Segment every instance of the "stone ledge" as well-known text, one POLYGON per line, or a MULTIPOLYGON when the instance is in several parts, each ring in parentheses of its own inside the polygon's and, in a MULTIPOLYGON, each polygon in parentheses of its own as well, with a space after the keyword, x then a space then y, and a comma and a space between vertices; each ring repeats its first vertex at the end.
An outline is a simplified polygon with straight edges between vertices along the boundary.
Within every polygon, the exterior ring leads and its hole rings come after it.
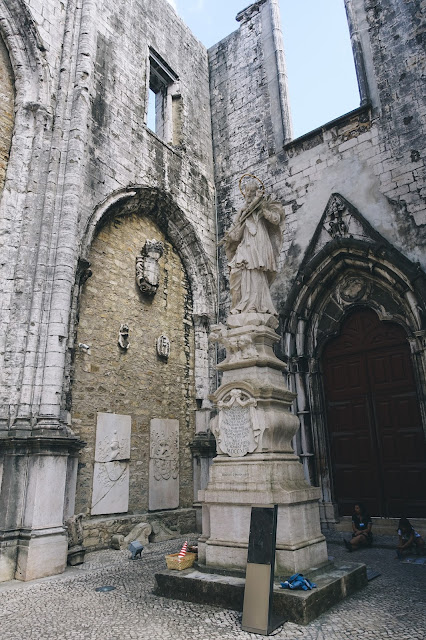
MULTIPOLYGON (((340 601, 367 585, 366 565, 357 563, 330 564, 323 568, 304 573, 318 585, 311 591, 291 591, 281 589, 277 582, 274 587, 273 602, 274 614, 279 615, 296 624, 306 625, 340 601)), ((181 571, 165 570, 155 574, 156 585, 153 592, 159 596, 203 604, 213 605, 242 612, 245 579, 234 575, 223 575, 206 573, 193 568, 181 571)))

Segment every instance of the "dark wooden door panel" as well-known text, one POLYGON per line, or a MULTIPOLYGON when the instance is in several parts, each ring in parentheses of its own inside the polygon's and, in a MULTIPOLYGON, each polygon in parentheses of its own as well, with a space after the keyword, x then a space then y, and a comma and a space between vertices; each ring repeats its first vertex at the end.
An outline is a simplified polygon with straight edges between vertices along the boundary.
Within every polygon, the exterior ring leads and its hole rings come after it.
POLYGON ((399 325, 380 321, 373 311, 362 309, 348 317, 342 328, 341 334, 326 346, 323 357, 324 383, 335 494, 341 514, 347 515, 352 512, 354 501, 363 500, 374 515, 426 517, 426 500, 424 488, 426 484, 426 447, 415 386, 410 352, 405 333, 399 325))

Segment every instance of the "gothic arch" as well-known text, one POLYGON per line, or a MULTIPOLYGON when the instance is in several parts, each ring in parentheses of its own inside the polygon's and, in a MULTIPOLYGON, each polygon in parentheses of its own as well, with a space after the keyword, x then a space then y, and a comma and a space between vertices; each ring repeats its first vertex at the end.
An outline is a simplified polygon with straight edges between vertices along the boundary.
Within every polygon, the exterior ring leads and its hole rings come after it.
POLYGON ((118 216, 124 216, 135 213, 148 216, 155 221, 170 239, 181 258, 187 273, 191 286, 194 302, 194 316, 203 316, 210 320, 214 320, 216 307, 216 289, 211 265, 199 238, 192 224, 175 202, 169 193, 153 187, 139 186, 133 186, 115 192, 97 206, 88 221, 81 244, 80 256, 82 261, 87 261, 89 252, 93 239, 106 220, 118 216))
POLYGON ((45 49, 25 2, 21 0, 0 0, 0 33, 9 52, 15 79, 16 103, 17 107, 26 106, 26 108, 41 106, 47 107, 50 103, 49 78, 47 66, 44 56, 45 49))
POLYGON ((335 512, 326 433, 326 424, 321 363, 322 350, 329 339, 338 334, 344 318, 356 307, 363 306, 374 310, 381 321, 392 321, 404 327, 410 345, 424 425, 426 425, 425 388, 426 356, 426 275, 417 264, 411 262, 375 231, 356 209, 339 194, 333 194, 304 258, 286 304, 283 316, 284 343, 294 389, 297 393, 296 406, 301 422, 301 427, 296 445, 305 467, 305 473, 309 480, 322 487, 322 519, 335 520, 335 512))
MULTIPOLYGON (((80 245, 80 256, 73 299, 72 325, 70 329, 70 336, 74 335, 74 328, 77 315, 81 287, 90 272, 89 253, 95 236, 105 223, 112 218, 135 214, 150 217, 166 235, 178 253, 188 276, 193 300, 193 320, 195 336, 195 375, 196 397, 199 408, 209 408, 208 396, 213 390, 212 372, 214 353, 208 346, 208 333, 210 324, 216 320, 216 290, 212 267, 194 227, 174 201, 170 194, 153 187, 133 186, 113 193, 96 207, 88 221, 80 245)), ((67 369, 69 373, 71 364, 70 352, 67 369)), ((64 391, 67 392, 69 385, 69 377, 64 391)))

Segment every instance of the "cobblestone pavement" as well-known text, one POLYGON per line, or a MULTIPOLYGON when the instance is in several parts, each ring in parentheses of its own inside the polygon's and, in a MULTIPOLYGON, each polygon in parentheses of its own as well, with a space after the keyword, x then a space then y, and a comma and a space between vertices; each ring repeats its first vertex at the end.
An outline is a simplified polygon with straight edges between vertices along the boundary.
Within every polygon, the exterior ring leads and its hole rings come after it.
MULTIPOLYGON (((124 639, 177 640, 197 639, 202 640, 263 638, 264 636, 242 632, 240 628, 240 613, 219 608, 175 601, 153 596, 154 572, 165 567, 164 554, 178 550, 184 539, 155 544, 144 550, 141 560, 130 561, 128 552, 107 550, 88 554, 86 563, 80 568, 70 568, 62 575, 26 583, 16 581, 0 584, 0 640, 120 640, 124 639), (95 592, 96 587, 113 584, 115 590, 105 593, 95 592)), ((394 552, 388 549, 374 547, 353 553, 349 559, 365 562, 368 567, 381 572, 380 576, 370 582, 366 588, 339 604, 305 628, 288 622, 271 635, 277 640, 342 640, 360 638, 425 640, 426 566, 404 564, 394 558, 394 552)), ((329 554, 337 560, 348 559, 348 554, 341 545, 329 544, 329 554)))

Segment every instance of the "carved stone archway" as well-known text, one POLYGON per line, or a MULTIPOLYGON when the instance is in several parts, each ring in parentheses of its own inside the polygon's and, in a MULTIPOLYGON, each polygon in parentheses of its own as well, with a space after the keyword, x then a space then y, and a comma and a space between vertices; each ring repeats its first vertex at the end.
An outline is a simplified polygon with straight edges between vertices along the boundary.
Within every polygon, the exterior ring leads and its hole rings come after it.
MULTIPOLYGON (((77 312, 80 287, 88 273, 89 266, 88 257, 93 240, 99 229, 111 218, 119 218, 134 214, 151 218, 167 236, 178 253, 186 271, 190 285, 193 299, 193 318, 196 350, 195 377, 198 404, 200 408, 207 404, 207 413, 210 407, 207 397, 213 390, 213 353, 210 349, 210 361, 208 355, 208 333, 210 324, 216 320, 216 286, 211 263, 194 227, 169 193, 153 187, 136 185, 115 192, 98 205, 89 219, 80 244, 80 257, 73 300, 73 323, 77 312)), ((69 334, 73 336, 73 326, 69 334)))
POLYGON ((282 314, 283 338, 292 386, 297 395, 295 405, 301 424, 295 445, 304 465, 306 477, 314 484, 320 485, 322 490, 321 513, 322 520, 333 522, 336 518, 327 435, 321 362, 322 350, 327 341, 338 334, 341 322, 350 311, 360 305, 373 309, 381 320, 392 321, 402 326, 407 334, 411 349, 413 365, 424 426, 426 425, 425 388, 426 356, 426 274, 377 233, 356 209, 339 194, 333 194, 330 199, 306 253, 282 314))

